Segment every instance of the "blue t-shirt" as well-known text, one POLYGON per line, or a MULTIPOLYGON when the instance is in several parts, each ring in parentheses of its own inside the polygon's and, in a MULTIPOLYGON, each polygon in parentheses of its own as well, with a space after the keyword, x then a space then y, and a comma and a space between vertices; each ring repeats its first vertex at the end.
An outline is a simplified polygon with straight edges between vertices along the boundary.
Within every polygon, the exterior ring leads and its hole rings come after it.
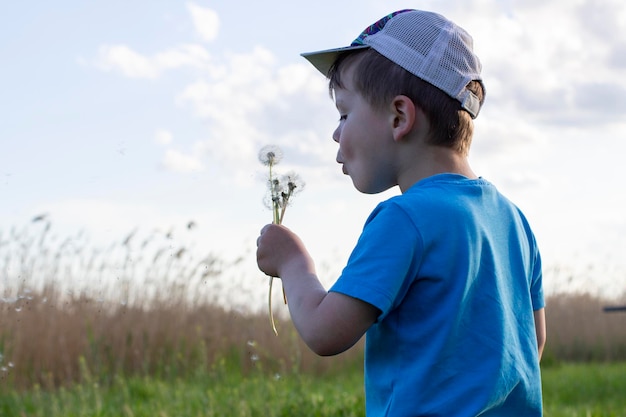
POLYGON ((541 262, 535 239, 527 221, 519 209, 484 179, 471 180, 457 174, 441 174, 424 179, 402 194, 379 204, 369 217, 357 244, 341 276, 330 290, 348 295, 371 304, 381 311, 377 321, 366 333, 365 368, 366 411, 368 416, 488 416, 542 416, 541 381, 533 311, 544 307, 541 262))

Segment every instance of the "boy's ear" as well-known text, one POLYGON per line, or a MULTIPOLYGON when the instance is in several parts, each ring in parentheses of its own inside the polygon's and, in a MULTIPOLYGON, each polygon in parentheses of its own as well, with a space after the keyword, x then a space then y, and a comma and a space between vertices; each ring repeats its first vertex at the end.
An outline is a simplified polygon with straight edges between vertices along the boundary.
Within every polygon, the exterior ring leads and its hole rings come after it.
POLYGON ((413 129, 416 119, 416 111, 419 111, 412 100, 408 97, 403 95, 399 95, 394 97, 391 103, 391 112, 393 137, 396 142, 403 140, 413 129))

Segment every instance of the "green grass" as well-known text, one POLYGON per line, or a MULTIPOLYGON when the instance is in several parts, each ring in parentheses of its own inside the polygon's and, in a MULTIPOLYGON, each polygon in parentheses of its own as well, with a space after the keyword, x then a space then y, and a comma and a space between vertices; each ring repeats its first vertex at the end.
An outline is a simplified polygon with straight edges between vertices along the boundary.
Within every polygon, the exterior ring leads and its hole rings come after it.
POLYGON ((54 394, 35 391, 24 397, 13 396, 1 410, 7 416, 17 416, 21 415, 46 417, 65 416, 138 416, 152 417, 167 416, 231 416, 235 417, 254 416, 295 416, 300 415, 323 416, 362 416, 363 399, 341 390, 336 389, 327 384, 320 386, 311 378, 286 378, 282 380, 255 377, 228 384, 207 380, 179 380, 167 382, 144 378, 133 378, 126 380, 118 380, 110 387, 101 387, 96 384, 78 386, 71 390, 62 389, 54 394))
MULTIPOLYGON (((363 343, 338 357, 321 358, 313 354, 300 339, 289 319, 280 320, 278 338, 270 331, 266 308, 267 280, 254 284, 240 269, 240 259, 225 261, 209 253, 196 253, 186 237, 190 229, 143 233, 137 230, 103 248, 93 247, 82 234, 65 239, 55 233, 48 218, 38 216, 31 225, 4 231, 0 227, 0 272, 4 286, 0 285, 0 417, 143 416, 167 417, 208 416, 364 416, 362 369, 363 343), (255 300, 262 300, 263 309, 254 308, 255 300)), ((543 355, 545 416, 626 416, 626 314, 604 314, 603 307, 608 301, 586 294, 554 294, 547 299, 548 345, 543 355)), ((572 280, 568 268, 545 271, 550 278, 572 280)), ((626 304, 626 293, 622 299, 610 303, 626 304)))
POLYGON ((617 363, 601 363, 589 364, 571 363, 553 366, 543 370, 543 384, 545 416, 550 417, 626 417, 626 361, 617 363))
POLYGON ((343 416, 347 417, 364 416, 364 397, 362 391, 362 374, 356 371, 324 376, 268 374, 261 370, 256 370, 245 376, 222 360, 208 372, 198 372, 190 377, 165 380, 148 377, 115 377, 109 385, 105 386, 86 377, 83 383, 49 392, 37 387, 24 393, 12 392, 0 392, 0 416, 65 417, 117 417, 121 416, 146 417, 185 417, 190 416, 217 417, 229 416, 236 417, 261 416, 265 417, 312 416, 343 416))
MULTIPOLYGON (((49 392, 37 387, 25 392, 0 392, 0 416, 57 417, 93 417, 124 416, 132 417, 261 416, 266 417, 285 416, 364 416, 364 398, 362 388, 362 375, 357 366, 335 374, 327 373, 322 376, 314 376, 309 374, 267 375, 260 369, 244 376, 223 360, 207 372, 199 372, 186 378, 163 380, 150 377, 114 377, 107 386, 91 380, 89 375, 84 375, 83 382, 70 388, 62 388, 49 392)), ((626 417, 626 362, 610 364, 564 364, 547 367, 543 372, 545 415, 549 417, 626 417)))

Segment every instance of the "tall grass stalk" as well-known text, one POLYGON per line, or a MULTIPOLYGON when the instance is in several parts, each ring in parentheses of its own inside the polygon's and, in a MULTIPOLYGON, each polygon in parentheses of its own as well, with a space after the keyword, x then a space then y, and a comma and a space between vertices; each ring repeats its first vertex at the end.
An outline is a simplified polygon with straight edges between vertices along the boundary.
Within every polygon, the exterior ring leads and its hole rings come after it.
MULTIPOLYGON (((12 228, 8 233, 0 230, 0 391, 27 390, 37 386, 44 391, 85 383, 111 386, 120 377, 154 377, 166 380, 213 372, 218 364, 225 363, 231 373, 242 375, 260 371, 268 375, 321 374, 338 371, 362 362, 362 344, 338 357, 322 358, 315 356, 300 340, 290 321, 282 318, 279 323, 283 330, 277 338, 266 325, 266 315, 258 310, 230 306, 232 289, 225 281, 230 279, 229 270, 237 264, 223 261, 211 254, 195 257, 190 247, 177 245, 175 238, 157 233, 144 234, 136 230, 102 250, 91 247, 84 233, 65 239, 55 234, 47 218, 42 218, 24 228, 12 228)), ((602 311, 606 301, 587 294, 554 294, 547 299, 548 342, 542 364, 547 367, 573 361, 626 361, 626 313, 606 313, 602 311)), ((624 298, 611 300, 611 304, 626 304, 624 298)))
MULTIPOLYGON (((90 379, 109 385, 118 374, 175 378, 197 372, 209 372, 212 366, 224 358, 237 365, 236 372, 246 373, 262 364, 267 373, 320 372, 352 359, 348 356, 325 359, 316 357, 300 341, 290 322, 280 318, 284 332, 276 338, 264 324, 264 316, 253 308, 245 309, 230 296, 237 287, 237 294, 245 300, 244 286, 232 286, 227 270, 234 266, 210 254, 194 258, 192 249, 176 245, 174 238, 151 233, 143 236, 137 229, 103 250, 91 248, 83 235, 62 239, 54 236, 47 220, 38 220, 29 228, 15 229, 7 236, 0 233, 0 387, 26 389, 38 385, 45 389, 54 389, 90 379)), ((247 294, 248 305, 253 297, 247 294)))

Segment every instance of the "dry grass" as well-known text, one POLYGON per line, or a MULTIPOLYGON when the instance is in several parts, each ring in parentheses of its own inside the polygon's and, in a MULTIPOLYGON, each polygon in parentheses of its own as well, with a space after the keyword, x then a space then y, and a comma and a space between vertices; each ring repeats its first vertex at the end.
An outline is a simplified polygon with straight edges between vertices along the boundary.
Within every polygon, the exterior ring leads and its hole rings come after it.
POLYGON ((278 338, 272 332, 265 307, 267 286, 258 294, 247 294, 251 287, 237 281, 244 278, 230 276, 224 271, 236 267, 240 260, 227 263, 210 254, 195 258, 191 250, 176 241, 171 232, 142 236, 136 231, 103 250, 90 246, 82 234, 63 240, 52 235, 50 224, 44 218, 21 230, 13 229, 5 236, 0 232, 0 387, 30 388, 35 384, 50 388, 73 383, 84 377, 85 369, 105 382, 117 375, 155 375, 165 377, 177 377, 193 372, 209 372, 216 363, 225 361, 239 373, 260 368, 272 373, 304 372, 325 372, 344 362, 357 360, 361 350, 335 358, 320 358, 311 353, 299 339, 291 323, 284 319, 277 322, 280 332, 278 338), (254 300, 258 300, 258 308, 254 309, 254 300))
POLYGON ((588 294, 560 294, 549 298, 546 303, 548 341, 546 354, 551 358, 566 361, 607 361, 626 360, 626 312, 605 312, 604 307, 608 305, 626 305, 626 297, 617 300, 609 301, 598 298, 588 294))
POLYGON ((260 364, 269 372, 285 373, 300 370, 308 372, 323 372, 348 358, 323 359, 315 356, 300 342, 289 323, 285 321, 279 323, 281 331, 278 337, 273 335, 265 315, 255 314, 247 315, 212 305, 196 305, 191 308, 184 303, 157 302, 147 308, 133 306, 107 305, 84 297, 64 298, 52 287, 46 287, 41 294, 31 294, 14 303, 0 305, 0 349, 4 354, 3 382, 14 387, 28 388, 36 383, 48 388, 79 381, 83 375, 79 358, 83 358, 89 372, 101 379, 109 380, 116 374, 155 375, 167 378, 181 376, 197 371, 208 372, 217 361, 226 359, 238 370, 246 372, 260 364))
MULTIPOLYGON (((244 288, 238 283, 224 284, 227 271, 238 263, 227 263, 210 254, 195 258, 185 246, 178 245, 170 234, 141 236, 136 231, 104 250, 92 248, 82 235, 63 240, 52 235, 50 224, 44 219, 39 219, 32 225, 0 236, 0 388, 28 389, 36 383, 49 389, 83 380, 86 372, 104 383, 112 381, 115 375, 150 375, 168 378, 183 376, 195 372, 212 372, 216 363, 232 365, 232 372, 245 372, 261 368, 269 373, 312 372, 330 372, 361 361, 362 345, 336 358, 320 358, 311 353, 302 343, 288 320, 279 320, 279 337, 272 333, 265 310, 245 309, 245 302, 229 309, 225 300, 232 301, 232 288, 244 288)), ((559 361, 626 360, 626 312, 606 313, 602 309, 607 302, 589 295, 561 294, 551 296, 547 302, 548 340, 544 364, 559 361)), ((241 299, 265 300, 265 294, 248 294, 242 289, 241 299)), ((612 302, 626 304, 626 298, 612 302)))

